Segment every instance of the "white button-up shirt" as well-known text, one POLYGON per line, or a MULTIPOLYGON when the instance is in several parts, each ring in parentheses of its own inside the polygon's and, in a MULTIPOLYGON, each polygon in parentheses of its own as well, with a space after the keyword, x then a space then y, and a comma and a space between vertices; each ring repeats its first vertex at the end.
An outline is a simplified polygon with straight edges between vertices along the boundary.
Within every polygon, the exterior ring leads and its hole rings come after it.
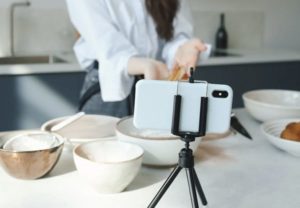
POLYGON ((145 6, 145 0, 67 0, 68 9, 72 22, 81 35, 81 38, 75 44, 74 49, 77 57, 82 67, 85 68, 92 64, 93 61, 98 60, 99 64, 99 79, 103 101, 117 101, 125 99, 129 95, 133 83, 134 77, 128 74, 127 67, 128 61, 130 57, 135 56, 154 58, 167 63, 169 70, 172 66, 176 50, 184 42, 193 36, 193 29, 191 15, 187 0, 180 0, 180 8, 174 21, 174 37, 171 41, 165 42, 159 38, 155 28, 155 24, 152 18, 148 13, 145 6))

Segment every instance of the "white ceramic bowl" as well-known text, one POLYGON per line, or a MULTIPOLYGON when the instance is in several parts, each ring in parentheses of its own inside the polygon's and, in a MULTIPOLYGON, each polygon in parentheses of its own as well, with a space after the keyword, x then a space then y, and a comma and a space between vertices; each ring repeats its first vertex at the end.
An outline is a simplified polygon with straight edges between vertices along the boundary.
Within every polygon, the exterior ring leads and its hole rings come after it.
MULTIPOLYGON (((180 138, 171 134, 170 133, 156 130, 143 130, 135 128, 133 124, 133 117, 127 117, 122 119, 118 122, 116 126, 116 130, 117 136, 119 140, 137 144, 143 148, 145 152, 144 155, 143 164, 147 165, 156 166, 169 166, 177 164, 178 160, 178 154, 184 146, 184 142, 180 140, 180 138)), ((197 138, 195 142, 190 143, 191 147, 195 152, 202 138, 197 138)))
MULTIPOLYGON (((101 139, 107 139, 115 135, 115 126, 119 119, 119 118, 109 116, 88 114, 83 116, 77 120, 58 131, 56 133, 62 136, 70 141, 74 144, 79 144, 87 142, 95 141, 101 139)), ((54 119, 48 121, 42 125, 41 130, 46 131, 50 131, 53 126, 59 123, 68 118, 69 117, 63 117, 54 119)))
POLYGON ((296 118, 300 117, 300 91, 280 90, 275 90, 267 89, 265 90, 256 90, 247 92, 243 94, 243 98, 244 104, 249 113, 256 119, 260 121, 265 121, 277 119, 288 118, 296 118))
POLYGON ((117 141, 97 141, 93 142, 90 142, 79 145, 73 150, 73 154, 76 167, 81 177, 96 190, 101 193, 115 193, 120 192, 126 188, 133 180, 136 176, 141 166, 143 154, 143 149, 136 145, 128 143, 117 141))
POLYGON ((288 123, 295 122, 300 122, 300 118, 296 119, 283 119, 271 121, 266 122, 261 125, 261 128, 262 132, 271 144, 272 144, 278 148, 291 154, 295 156, 300 156, 300 142, 288 140, 280 138, 281 133, 285 128, 288 123))

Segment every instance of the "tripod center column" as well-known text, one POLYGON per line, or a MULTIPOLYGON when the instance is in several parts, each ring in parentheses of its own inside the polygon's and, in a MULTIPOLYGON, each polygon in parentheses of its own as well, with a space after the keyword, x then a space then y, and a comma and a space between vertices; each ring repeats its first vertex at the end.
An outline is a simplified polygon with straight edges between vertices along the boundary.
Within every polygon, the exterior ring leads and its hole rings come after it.
POLYGON ((194 159, 193 152, 192 150, 188 148, 185 148, 181 150, 179 154, 179 160, 178 165, 183 168, 190 168, 194 167, 194 159))

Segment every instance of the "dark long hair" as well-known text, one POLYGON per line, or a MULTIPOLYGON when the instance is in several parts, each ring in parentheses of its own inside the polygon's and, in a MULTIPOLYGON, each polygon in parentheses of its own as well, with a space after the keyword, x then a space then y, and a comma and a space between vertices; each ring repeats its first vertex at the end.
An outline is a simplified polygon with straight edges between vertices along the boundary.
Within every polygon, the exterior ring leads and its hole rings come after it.
POLYGON ((179 8, 180 4, 179 5, 179 0, 145 0, 146 2, 146 7, 148 12, 152 17, 156 25, 156 30, 159 36, 163 39, 168 40, 172 39, 174 32, 173 21, 179 8))

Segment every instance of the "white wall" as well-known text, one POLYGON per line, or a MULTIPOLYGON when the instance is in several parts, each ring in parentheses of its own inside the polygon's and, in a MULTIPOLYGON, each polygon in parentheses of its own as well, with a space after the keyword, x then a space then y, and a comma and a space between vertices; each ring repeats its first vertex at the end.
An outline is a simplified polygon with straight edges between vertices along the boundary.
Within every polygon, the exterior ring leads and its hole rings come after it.
MULTIPOLYGON (((192 5, 193 13, 195 18, 196 34, 208 42, 214 43, 214 36, 219 23, 219 12, 225 12, 226 16, 226 24, 229 35, 229 46, 235 48, 257 48, 264 47, 281 49, 280 48, 300 50, 300 26, 299 22, 300 18, 300 0, 190 0, 192 5)), ((16 12, 16 51, 19 53, 48 53, 60 51, 71 51, 75 36, 74 30, 69 21, 64 0, 31 0, 32 4, 29 8, 18 8, 16 12)), ((0 56, 9 55, 9 5, 16 0, 0 0, 0 56)))
MULTIPOLYGON (((248 14, 252 12, 261 13, 257 16, 263 16, 263 20, 258 20, 263 22, 264 29, 263 30, 263 46, 270 48, 283 48, 300 50, 300 22, 300 0, 192 0, 192 7, 194 11, 213 11, 218 12, 222 11, 231 12, 244 12, 248 14)), ((252 30, 253 34, 258 31, 252 30)), ((245 22, 246 27, 248 22, 245 22)), ((242 22, 243 18, 239 21, 242 22)), ((238 22, 238 19, 234 20, 238 22)), ((260 32, 258 28, 259 34, 260 32)))
MULTIPOLYGON (((33 4, 31 5, 37 8, 60 8, 65 6, 65 0, 28 0, 33 4)), ((0 7, 9 7, 9 5, 13 2, 24 2, 27 0, 1 0, 0 3, 0 7)))
MULTIPOLYGON (((31 4, 30 7, 18 7, 15 11, 15 50, 17 55, 24 54, 50 54, 60 52, 71 52, 76 37, 74 29, 70 22, 66 9, 65 0, 30 0, 31 4)), ((12 2, 23 2, 26 0, 0 0, 0 56, 6 56, 10 55, 10 47, 9 16, 9 7, 12 2)))

